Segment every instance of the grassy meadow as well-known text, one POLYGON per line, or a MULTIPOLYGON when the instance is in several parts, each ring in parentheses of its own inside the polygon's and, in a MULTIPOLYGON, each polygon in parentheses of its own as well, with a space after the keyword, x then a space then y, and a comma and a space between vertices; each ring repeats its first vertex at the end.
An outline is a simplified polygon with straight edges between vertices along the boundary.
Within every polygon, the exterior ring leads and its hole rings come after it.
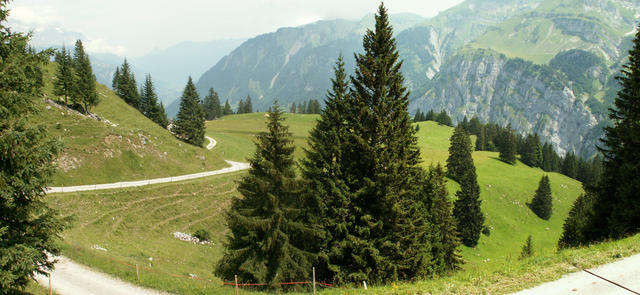
MULTIPOLYGON (((234 294, 233 288, 226 286, 212 274, 214 266, 221 256, 226 228, 224 221, 224 212, 233 198, 239 196, 236 190, 237 182, 246 171, 183 182, 115 190, 50 195, 47 199, 51 206, 77 218, 72 228, 64 233, 63 254, 76 261, 137 284, 179 294, 234 294), (172 233, 177 231, 192 233, 199 229, 207 229, 213 236, 212 245, 198 245, 174 239, 172 233), (137 281, 135 265, 140 267, 140 282, 137 281)), ((589 267, 640 252, 640 236, 586 248, 557 252, 556 243, 560 235, 563 221, 576 197, 582 192, 581 183, 556 173, 548 173, 528 167, 519 162, 514 166, 499 161, 497 152, 473 152, 481 190, 482 207, 486 217, 486 224, 491 230, 489 236, 482 235, 477 248, 461 247, 461 254, 466 262, 460 271, 448 276, 413 282, 402 282, 385 286, 370 286, 368 294, 398 294, 461 293, 474 294, 511 292, 558 278, 563 274, 577 270, 574 266, 589 267), (554 213, 549 221, 541 220, 525 206, 531 199, 543 174, 549 175, 553 196, 554 213), (533 235, 534 256, 526 259, 518 258, 527 235, 533 235)), ((265 129, 264 113, 226 116, 220 120, 207 122, 207 134, 219 142, 212 152, 230 160, 244 161, 254 153, 253 139, 256 133, 265 129)), ((424 166, 446 162, 449 139, 454 129, 431 122, 420 122, 417 135, 424 166)), ((300 147, 306 147, 306 136, 317 120, 317 115, 288 115, 287 120, 297 148, 295 156, 299 159, 304 155, 300 147)), ((362 294, 361 285, 348 288, 323 289, 322 294, 362 294)), ((448 181, 449 195, 453 197, 458 186, 454 181, 448 181)), ((242 294, 261 293, 244 288, 242 294)))
MULTIPOLYGON (((177 139, 169 132, 151 121, 127 104, 106 86, 98 84, 97 89, 101 102, 91 111, 102 118, 108 120, 116 126, 89 118, 45 102, 40 103, 41 111, 29 119, 34 122, 44 123, 52 136, 59 139, 64 144, 64 149, 57 161, 60 171, 54 176, 53 186, 65 186, 126 181, 180 175, 218 169, 228 166, 217 152, 187 144, 177 139)), ((52 93, 56 64, 52 63, 45 70, 45 99, 58 100, 52 93)))

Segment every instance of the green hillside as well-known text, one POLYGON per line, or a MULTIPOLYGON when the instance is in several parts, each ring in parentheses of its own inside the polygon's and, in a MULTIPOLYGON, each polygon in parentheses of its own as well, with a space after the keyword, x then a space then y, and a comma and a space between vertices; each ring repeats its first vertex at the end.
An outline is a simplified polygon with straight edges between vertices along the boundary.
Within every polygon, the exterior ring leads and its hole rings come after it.
MULTIPOLYGON (((64 233, 64 254, 81 263, 89 265, 132 282, 136 282, 135 265, 141 267, 141 285, 182 294, 234 293, 232 289, 221 286, 221 281, 212 275, 214 263, 220 258, 225 235, 224 212, 233 197, 239 196, 236 190, 237 182, 246 171, 174 184, 165 184, 119 190, 50 195, 49 203, 63 212, 78 217, 73 228, 64 233), (198 245, 178 240, 172 236, 175 231, 193 233, 199 229, 207 229, 212 235, 212 245, 198 245), (153 257, 152 266, 149 268, 149 257, 153 257), (107 251, 96 250, 99 246, 107 251)), ((573 201, 582 192, 581 183, 556 173, 549 174, 554 200, 554 213, 549 221, 544 221, 535 216, 526 205, 533 195, 543 171, 530 168, 520 163, 514 166, 499 162, 497 152, 474 152, 473 156, 477 168, 483 209, 486 215, 486 223, 491 229, 489 236, 482 235, 477 249, 463 247, 462 254, 466 263, 461 271, 450 277, 418 282, 400 284, 398 289, 407 291, 480 293, 490 289, 492 293, 502 293, 556 278, 571 270, 569 263, 576 262, 591 265, 611 260, 613 255, 627 255, 640 251, 637 237, 597 248, 565 251, 558 255, 555 246, 561 232, 561 226, 573 201), (528 234, 533 236, 535 254, 531 259, 519 260, 520 251, 528 234), (524 278, 523 282, 512 282, 524 278)), ((264 113, 229 116, 207 123, 207 134, 217 139, 219 143, 214 150, 233 160, 242 160, 251 155, 254 148, 252 142, 255 133, 264 129, 264 113)), ((436 162, 445 163, 447 156, 448 140, 454 129, 431 122, 421 122, 418 136, 425 167, 436 162)), ((300 147, 305 145, 305 136, 316 120, 317 115, 286 115, 295 139, 298 157, 302 155, 300 147)), ((370 290, 375 293, 387 294, 396 288, 381 286, 370 290)), ((339 289, 338 294, 357 294, 359 289, 339 289)), ((448 181, 449 192, 452 197, 457 187, 456 182, 448 181)))
MULTIPOLYGON (((103 183, 163 177, 213 170, 228 166, 216 151, 209 151, 204 148, 198 148, 177 140, 174 136, 145 117, 132 107, 127 104, 104 85, 99 84, 97 88, 101 102, 91 111, 101 118, 108 120, 112 124, 83 116, 75 112, 60 108, 55 104, 44 102, 40 105, 43 109, 31 120, 44 123, 54 137, 60 138, 65 147, 57 162, 60 168, 54 179, 53 185, 62 186, 103 183)), ((58 100, 53 94, 53 84, 56 65, 52 63, 45 70, 45 99, 58 100)))

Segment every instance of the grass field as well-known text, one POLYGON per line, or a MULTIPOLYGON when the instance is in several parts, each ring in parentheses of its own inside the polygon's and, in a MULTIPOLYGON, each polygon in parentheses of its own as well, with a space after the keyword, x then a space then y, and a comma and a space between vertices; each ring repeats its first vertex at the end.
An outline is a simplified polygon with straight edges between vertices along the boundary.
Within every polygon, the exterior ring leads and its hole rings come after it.
MULTIPOLYGON (((212 170, 228 166, 216 151, 209 151, 204 148, 196 147, 177 140, 173 135, 148 119, 132 107, 128 105, 105 86, 99 84, 97 88, 101 102, 91 111, 117 125, 117 127, 88 118, 44 102, 40 104, 42 110, 30 119, 45 124, 53 136, 61 140, 65 147, 57 162, 60 168, 54 179, 54 186, 65 186, 85 184, 94 184, 172 176, 212 170)), ((57 100, 53 95, 53 82, 56 65, 52 63, 46 68, 45 79, 45 98, 57 100)))
MULTIPOLYGON (((223 213, 232 198, 239 195, 235 189, 238 180, 246 171, 174 184, 163 184, 131 189, 52 195, 48 198, 50 205, 77 218, 73 228, 64 233, 64 254, 76 261, 96 268, 131 282, 136 282, 135 265, 141 267, 141 285, 181 294, 234 294, 232 288, 222 286, 222 282, 212 274, 214 264, 220 258, 226 230, 223 213), (191 233, 203 227, 213 234, 213 245, 197 245, 173 239, 172 233, 176 231, 191 233), (108 251, 95 250, 97 245, 108 251), (149 268, 149 257, 154 258, 149 268)), ((473 156, 477 169, 487 226, 491 228, 490 236, 482 236, 476 248, 461 247, 465 263, 462 270, 448 277, 369 288, 369 293, 377 294, 452 293, 502 293, 513 291, 558 278, 563 274, 575 270, 571 264, 587 267, 610 261, 616 257, 626 256, 640 251, 640 236, 621 241, 603 244, 589 248, 557 252, 555 246, 560 234, 563 221, 573 201, 582 191, 580 183, 557 173, 549 173, 554 200, 554 214, 548 222, 536 217, 526 205, 533 195, 543 171, 530 168, 520 163, 514 166, 499 161, 495 152, 474 152, 473 156), (528 234, 533 236, 535 256, 520 261, 519 254, 528 234)), ((230 116, 207 123, 207 134, 219 141, 214 150, 230 160, 243 160, 255 151, 252 143, 255 133, 265 129, 263 113, 230 116)), ((425 166, 439 162, 443 164, 447 159, 448 140, 454 129, 431 122, 421 122, 418 140, 425 166)), ((305 146, 306 135, 318 116, 310 115, 286 115, 297 147, 305 146)), ((363 290, 356 288, 324 290, 324 294, 360 294, 363 290)), ((454 195, 458 184, 449 180, 448 185, 450 197, 454 195)), ((299 147, 295 155, 302 155, 299 147)), ((252 293, 244 289, 242 294, 252 293)))

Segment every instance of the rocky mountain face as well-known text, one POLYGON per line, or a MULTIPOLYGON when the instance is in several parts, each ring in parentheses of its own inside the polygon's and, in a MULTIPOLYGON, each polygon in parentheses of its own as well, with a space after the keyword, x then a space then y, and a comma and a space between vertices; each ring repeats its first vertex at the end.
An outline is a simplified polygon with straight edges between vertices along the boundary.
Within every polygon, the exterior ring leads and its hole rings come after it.
MULTIPOLYGON (((447 110, 456 120, 477 115, 482 121, 509 124, 522 134, 537 131, 545 141, 551 142, 560 154, 571 151, 586 156, 593 155, 597 141, 607 120, 607 108, 611 106, 618 87, 614 78, 624 61, 635 31, 635 21, 640 15, 640 0, 468 0, 430 19, 421 19, 415 16, 397 15, 392 20, 403 65, 406 86, 411 90, 410 113, 419 110, 447 110)), ((199 91, 204 94, 211 86, 233 105, 250 94, 257 109, 264 110, 276 99, 284 106, 311 98, 322 99, 328 87, 333 65, 340 51, 344 55, 347 69, 353 69, 354 63, 352 52, 360 52, 362 35, 367 27, 371 27, 372 17, 368 16, 359 21, 336 20, 319 22, 296 28, 286 28, 248 40, 203 74, 197 85, 199 91)))

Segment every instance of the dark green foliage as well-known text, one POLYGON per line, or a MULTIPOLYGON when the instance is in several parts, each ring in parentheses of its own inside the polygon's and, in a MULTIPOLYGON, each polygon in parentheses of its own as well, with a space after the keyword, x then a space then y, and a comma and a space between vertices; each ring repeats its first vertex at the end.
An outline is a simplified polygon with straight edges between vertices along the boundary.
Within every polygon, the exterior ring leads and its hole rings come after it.
POLYGON ((126 58, 125 58, 122 66, 116 69, 116 76, 114 76, 113 86, 115 86, 114 91, 128 104, 136 108, 136 109, 140 109, 141 105, 140 97, 139 93, 137 89, 137 84, 134 75, 126 58))
POLYGON ((246 99, 246 101, 241 99, 239 102, 237 112, 237 114, 252 113, 253 111, 252 103, 251 101, 251 97, 248 95, 246 99))
POLYGON ((294 114, 297 113, 297 108, 295 103, 296 102, 292 103, 291 102, 290 113, 294 114))
POLYGON ((233 112, 230 105, 228 100, 226 100, 224 107, 222 111, 222 115, 229 115, 233 114, 233 112))
POLYGON ((539 217, 545 220, 549 220, 552 214, 552 194, 551 190, 548 176, 544 175, 540 180, 539 185, 531 202, 532 203, 527 204, 532 211, 539 217))
POLYGON ((482 234, 484 235, 488 237, 489 237, 491 232, 489 227, 485 225, 484 227, 483 225, 482 234))
POLYGON ((204 142, 205 125, 204 122, 204 114, 200 102, 200 97, 196 90, 191 78, 190 76, 181 98, 180 108, 171 131, 179 138, 188 143, 198 146, 202 146, 204 142))
POLYGON ((222 117, 222 107, 219 98, 218 93, 214 91, 214 89, 210 87, 209 93, 204 99, 203 104, 203 108, 205 115, 205 120, 213 120, 222 117))
POLYGON ((487 142, 486 129, 483 127, 485 126, 480 126, 480 130, 476 137, 475 148, 477 151, 486 150, 487 148, 487 142))
POLYGON ((443 110, 437 115, 436 120, 436 122, 441 125, 448 126, 453 126, 452 120, 445 110, 443 110))
POLYGON ((147 117, 157 124, 166 129, 168 124, 168 119, 164 110, 163 105, 158 103, 158 99, 155 90, 150 74, 147 74, 145 81, 141 89, 141 107, 140 111, 147 117))
POLYGON ((473 116, 468 125, 468 133, 478 136, 481 134, 482 129, 484 129, 484 126, 480 121, 477 116, 473 116))
POLYGON ((99 98, 96 89, 96 82, 88 55, 85 53, 83 45, 81 41, 77 40, 75 44, 73 60, 74 68, 77 77, 75 81, 74 90, 73 101, 83 106, 84 112, 88 113, 90 111, 90 107, 97 105, 99 102, 99 98))
POLYGON ((535 135, 528 134, 524 141, 522 150, 521 155, 521 161, 526 165, 533 167, 541 167, 543 160, 542 148, 538 134, 533 134, 535 135))
POLYGON ((458 222, 458 230, 462 243, 469 247, 475 247, 479 239, 483 226, 484 220, 484 216, 481 209, 480 188, 477 182, 477 177, 473 160, 469 164, 465 165, 465 169, 463 170, 463 174, 459 176, 460 190, 456 192, 457 199, 454 204, 453 214, 458 222))
POLYGON ((320 114, 322 110, 322 108, 319 101, 314 99, 309 99, 311 100, 306 101, 305 100, 301 106, 299 103, 297 107, 293 106, 292 109, 302 114, 320 114))
POLYGON ((574 153, 570 151, 565 157, 562 164, 562 173, 567 176, 575 179, 577 178, 578 166, 578 160, 574 153))
POLYGON ((64 47, 59 51, 55 54, 55 60, 58 65, 56 73, 56 80, 54 84, 54 94, 60 96, 64 97, 64 101, 65 105, 68 105, 68 99, 74 95, 74 87, 76 83, 76 75, 72 58, 70 52, 64 47))
POLYGON ((430 110, 425 116, 425 121, 436 121, 437 117, 437 116, 433 110, 430 110))
POLYGON ((460 182, 465 175, 471 170, 475 172, 475 168, 471 154, 472 150, 469 136, 460 124, 455 129, 453 134, 450 140, 449 155, 446 166, 447 168, 447 176, 455 181, 460 182))
POLYGON ((594 212, 594 192, 587 189, 585 194, 579 196, 574 203, 564 223, 562 235, 558 243, 558 247, 561 248, 575 247, 586 244, 590 241, 585 232, 589 224, 589 220, 593 218, 594 212))
POLYGON ((0 0, 0 88, 0 283, 0 294, 12 294, 15 290, 22 289, 27 285, 36 272, 44 274, 54 266, 47 258, 47 253, 57 256, 60 252, 58 247, 59 235, 69 220, 59 218, 59 213, 46 206, 44 189, 49 185, 56 166, 54 161, 61 150, 60 144, 48 136, 45 126, 28 124, 26 119, 37 110, 35 102, 43 98, 43 72, 42 67, 46 65, 52 52, 48 51, 37 53, 28 46, 29 36, 21 33, 15 33, 5 26, 7 0, 0 0))
POLYGON ((120 77, 120 68, 118 67, 116 67, 116 69, 112 79, 112 90, 116 91, 117 90, 120 77))
POLYGON ((509 126, 501 131, 498 146, 499 152, 499 156, 500 160, 513 165, 516 163, 517 143, 517 139, 515 134, 513 130, 509 126))
POLYGON ((279 282, 308 281, 315 255, 301 249, 295 244, 309 234, 303 223, 296 221, 300 212, 300 198, 302 186, 296 176, 293 155, 294 148, 288 127, 283 125, 284 117, 276 102, 269 115, 267 126, 269 131, 257 135, 256 152, 250 160, 251 168, 248 173, 240 182, 238 190, 244 197, 234 199, 230 210, 227 215, 227 223, 230 230, 223 257, 218 263, 215 271, 216 275, 231 282, 237 274, 240 281, 267 283, 271 289, 279 288, 279 282))
POLYGON ((543 157, 542 167, 541 167, 544 171, 551 172, 561 172, 561 159, 555 151, 550 143, 545 143, 542 149, 543 157))
POLYGON ((569 80, 575 82, 573 86, 579 90, 593 94, 598 89, 594 89, 593 84, 593 78, 589 77, 588 74, 591 69, 599 67, 602 69, 606 70, 605 62, 595 54, 581 49, 571 49, 571 50, 560 52, 549 62, 549 66, 564 72, 569 80))
POLYGON ((198 240, 202 242, 207 241, 211 241, 211 233, 208 231, 204 229, 199 229, 192 235, 196 238, 198 238, 198 240))
POLYGON ((533 236, 529 235, 522 249, 520 257, 522 259, 527 258, 533 256, 534 252, 533 245, 532 237, 533 236))

